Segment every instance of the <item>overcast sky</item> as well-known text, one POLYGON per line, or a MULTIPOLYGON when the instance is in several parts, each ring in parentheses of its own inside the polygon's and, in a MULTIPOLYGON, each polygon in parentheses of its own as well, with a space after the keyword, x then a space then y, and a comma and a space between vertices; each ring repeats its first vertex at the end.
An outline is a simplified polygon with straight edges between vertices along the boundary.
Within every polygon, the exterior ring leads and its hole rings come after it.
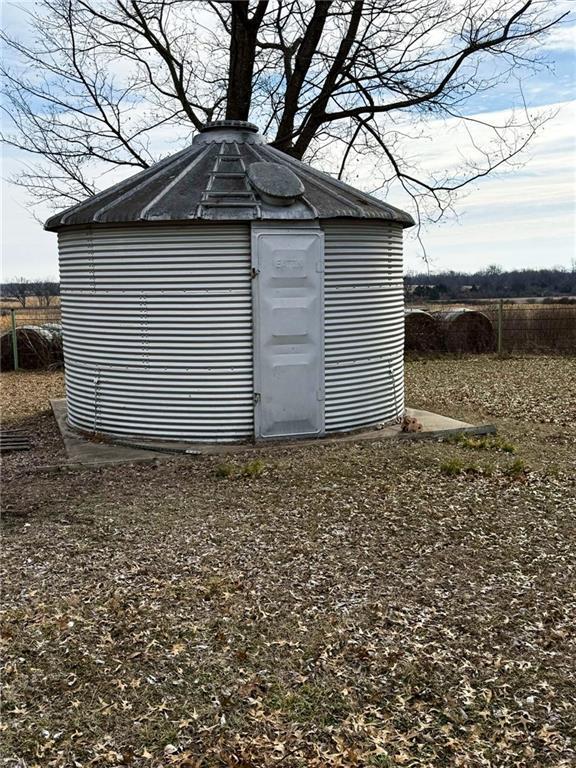
MULTIPOLYGON (((422 236, 432 269, 476 270, 496 263, 509 270, 529 267, 572 266, 576 259, 576 95, 574 90, 576 83, 575 25, 557 30, 550 38, 545 53, 550 67, 536 75, 526 70, 522 77, 522 90, 531 113, 553 115, 522 157, 522 165, 481 180, 457 203, 457 216, 427 227, 422 236)), ((18 276, 33 277, 57 277, 56 234, 44 232, 38 219, 43 220, 53 211, 49 206, 32 210, 25 191, 9 183, 8 178, 18 174, 27 164, 26 156, 13 150, 4 150, 2 161, 2 273, 5 280, 18 276)), ((438 122, 427 133, 427 138, 411 145, 411 156, 427 169, 447 168, 461 161, 460 148, 463 144, 461 132, 454 123, 438 122)), ((509 83, 479 96, 469 109, 470 114, 503 122, 509 115, 509 83)), ((406 269, 419 270, 424 266, 421 249, 414 236, 406 234, 406 269)), ((356 170, 355 183, 370 192, 372 169, 365 165, 356 170)), ((409 201, 398 191, 386 200, 400 207, 409 207, 409 201)), ((18 23, 18 3, 3 20, 10 27, 18 23)))

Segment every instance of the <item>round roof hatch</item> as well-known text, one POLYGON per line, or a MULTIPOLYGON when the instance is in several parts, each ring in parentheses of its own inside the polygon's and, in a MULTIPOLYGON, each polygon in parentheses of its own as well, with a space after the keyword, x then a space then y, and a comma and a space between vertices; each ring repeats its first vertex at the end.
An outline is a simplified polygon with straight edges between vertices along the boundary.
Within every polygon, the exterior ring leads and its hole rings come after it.
POLYGON ((305 190, 301 181, 292 170, 281 164, 270 162, 255 162, 248 167, 247 174, 249 181, 265 202, 274 205, 283 206, 292 204, 296 198, 302 196, 305 190))

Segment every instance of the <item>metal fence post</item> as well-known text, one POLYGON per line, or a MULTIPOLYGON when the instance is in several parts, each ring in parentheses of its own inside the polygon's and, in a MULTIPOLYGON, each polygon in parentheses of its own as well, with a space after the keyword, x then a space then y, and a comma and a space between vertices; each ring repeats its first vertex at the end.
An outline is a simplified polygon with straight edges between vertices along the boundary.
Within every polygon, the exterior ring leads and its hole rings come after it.
POLYGON ((500 357, 502 355, 503 347, 503 299, 500 299, 498 304, 497 327, 497 352, 500 357))
POLYGON ((16 310, 13 308, 11 308, 11 336, 12 340, 13 362, 13 367, 16 372, 19 368, 18 351, 17 341, 16 326, 16 310))

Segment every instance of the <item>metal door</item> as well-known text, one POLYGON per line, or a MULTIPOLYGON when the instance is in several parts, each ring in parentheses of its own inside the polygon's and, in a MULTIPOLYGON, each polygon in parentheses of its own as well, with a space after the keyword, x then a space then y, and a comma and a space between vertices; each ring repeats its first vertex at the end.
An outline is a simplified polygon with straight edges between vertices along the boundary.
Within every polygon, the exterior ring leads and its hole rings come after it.
POLYGON ((322 433, 324 428, 323 271, 323 233, 317 228, 298 228, 268 227, 264 226, 252 227, 252 241, 254 330, 255 438, 315 435, 322 433))

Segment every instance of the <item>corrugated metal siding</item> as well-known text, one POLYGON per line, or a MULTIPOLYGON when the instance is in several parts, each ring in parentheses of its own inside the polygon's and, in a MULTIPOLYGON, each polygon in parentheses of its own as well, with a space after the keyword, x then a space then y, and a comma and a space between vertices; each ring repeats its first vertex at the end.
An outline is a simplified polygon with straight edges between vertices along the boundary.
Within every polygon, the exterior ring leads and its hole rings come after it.
POLYGON ((325 422, 327 432, 349 430, 384 422, 390 422, 402 414, 404 406, 403 373, 404 311, 402 269, 402 230, 400 226, 383 222, 353 221, 322 221, 325 234, 325 374, 326 379, 325 422))
POLYGON ((114 435, 154 437, 178 440, 238 440, 253 436, 252 322, 249 225, 242 223, 172 227, 97 228, 91 231, 68 230, 59 235, 60 263, 68 409, 70 424, 79 428, 114 435))

